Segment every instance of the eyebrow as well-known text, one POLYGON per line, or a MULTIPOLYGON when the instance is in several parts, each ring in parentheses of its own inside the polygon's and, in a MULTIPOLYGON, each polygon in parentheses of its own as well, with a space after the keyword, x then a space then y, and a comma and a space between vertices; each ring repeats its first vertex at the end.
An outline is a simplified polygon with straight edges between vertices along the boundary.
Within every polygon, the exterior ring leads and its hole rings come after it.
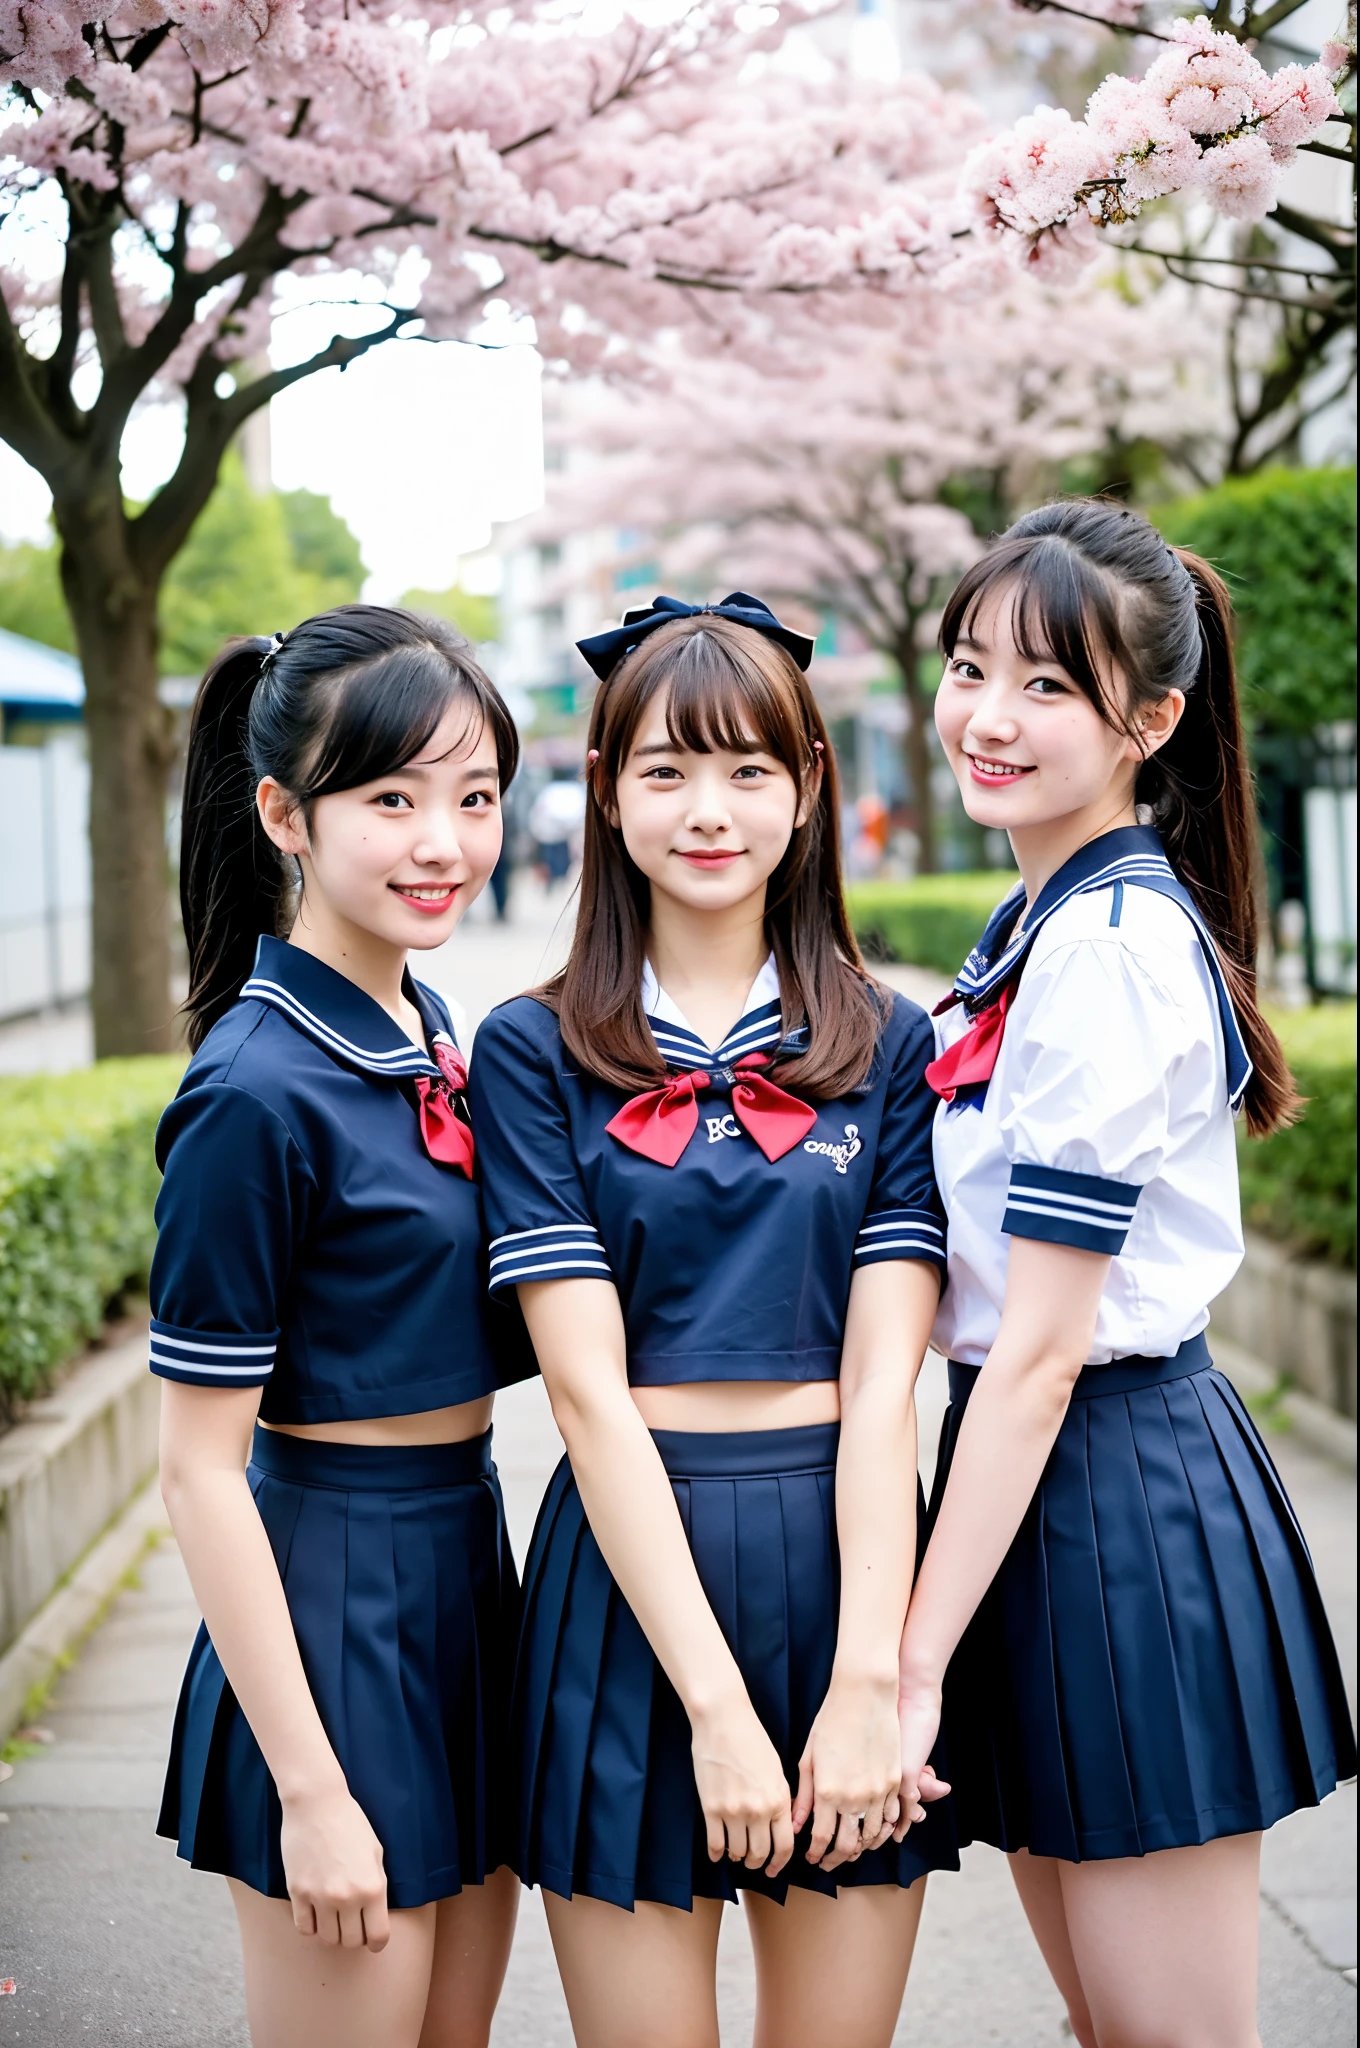
MULTIPOLYGON (((471 764, 461 769, 461 778, 466 781, 498 777, 498 764, 492 763, 471 764)), ((440 758, 424 766, 417 762, 409 762, 392 772, 397 775, 427 779, 431 768, 440 765, 446 757, 440 758)))

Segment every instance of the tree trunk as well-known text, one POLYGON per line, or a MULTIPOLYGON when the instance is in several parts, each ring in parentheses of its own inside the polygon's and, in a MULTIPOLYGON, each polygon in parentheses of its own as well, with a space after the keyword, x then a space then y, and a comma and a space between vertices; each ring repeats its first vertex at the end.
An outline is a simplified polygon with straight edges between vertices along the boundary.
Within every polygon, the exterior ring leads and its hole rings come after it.
POLYGON ((929 724, 932 713, 921 672, 923 652, 918 642, 919 613, 912 611, 908 627, 895 650, 907 712, 907 724, 903 742, 903 754, 919 846, 918 865, 920 873, 935 873, 938 856, 934 799, 931 781, 932 759, 929 743, 929 724))
POLYGON ((61 578, 76 635, 85 681, 85 711, 91 773, 90 832, 92 863, 92 1008, 96 1058, 168 1051, 175 1039, 170 982, 170 914, 165 833, 165 800, 172 751, 170 721, 157 693, 157 582, 149 580, 134 561, 117 473, 99 478, 76 499, 53 506, 62 545, 61 578))

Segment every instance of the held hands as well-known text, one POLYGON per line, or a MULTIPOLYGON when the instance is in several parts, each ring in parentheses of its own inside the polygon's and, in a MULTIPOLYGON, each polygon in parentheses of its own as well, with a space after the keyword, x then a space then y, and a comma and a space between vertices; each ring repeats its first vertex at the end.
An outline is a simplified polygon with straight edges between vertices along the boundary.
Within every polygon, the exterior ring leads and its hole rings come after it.
POLYGON ((806 1853, 808 1862, 828 1872, 886 1844, 899 1820, 902 1767, 895 1680, 841 1679, 834 1676, 813 1726, 799 1764, 799 1784, 792 1815, 795 1833, 812 1817, 812 1832, 806 1853))
POLYGON ((792 1856, 794 1835, 789 1790, 778 1755, 744 1690, 710 1710, 691 1715, 693 1762, 698 1793, 704 1815, 709 1859, 716 1862, 725 1857, 776 1877, 792 1856))
POLYGON ((936 1777, 928 1759, 939 1732, 943 1687, 933 1679, 909 1677, 904 1671, 899 1680, 898 1717, 900 1731, 901 1811, 892 1837, 899 1842, 904 1838, 910 1825, 925 1820, 925 1804, 946 1796, 952 1787, 936 1777))
POLYGON ((334 1785, 282 1801, 281 1848, 295 1925, 300 1934, 318 1936, 325 1945, 367 1949, 376 1954, 386 1947, 389 1937, 387 1890, 381 1845, 365 1815, 341 1779, 334 1785))

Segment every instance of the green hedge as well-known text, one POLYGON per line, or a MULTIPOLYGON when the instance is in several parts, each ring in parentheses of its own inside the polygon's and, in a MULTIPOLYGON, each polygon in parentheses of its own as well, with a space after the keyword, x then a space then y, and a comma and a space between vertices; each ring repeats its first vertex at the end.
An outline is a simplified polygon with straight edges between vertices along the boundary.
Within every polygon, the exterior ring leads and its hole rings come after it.
POLYGON ((100 1329, 108 1303, 124 1288, 146 1281, 155 1237, 153 1207, 159 1182, 152 1142, 159 1114, 177 1086, 184 1061, 169 1057, 105 1061, 72 1075, 0 1080, 0 1420, 10 1420, 21 1403, 43 1390, 54 1370, 100 1329))
POLYGON ((1301 1122, 1261 1142, 1248 1139, 1239 1125, 1239 1161, 1244 1222, 1288 1244, 1292 1249, 1354 1267, 1356 1262, 1356 1005, 1335 1004, 1295 1013, 1272 1013, 1270 1020, 1280 1034, 1298 1086, 1308 1104, 1301 1122))
POLYGON ((981 933, 992 910, 1018 879, 1014 872, 997 870, 920 876, 910 881, 865 881, 852 884, 847 891, 851 924, 869 959, 892 960, 931 968, 953 978, 981 933))

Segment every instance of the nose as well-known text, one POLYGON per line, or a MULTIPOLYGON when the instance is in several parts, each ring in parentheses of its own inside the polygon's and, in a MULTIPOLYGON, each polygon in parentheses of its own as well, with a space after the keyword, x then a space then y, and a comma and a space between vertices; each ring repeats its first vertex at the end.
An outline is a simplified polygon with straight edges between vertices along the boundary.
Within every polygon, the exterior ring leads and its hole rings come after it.
POLYGON ((702 767, 692 777, 689 791, 690 799, 685 818, 686 828, 701 833, 712 835, 731 829, 731 816, 724 779, 715 768, 702 767))
POLYGON ((420 837, 412 849, 412 858, 416 865, 443 869, 456 865, 463 857, 458 811, 432 806, 425 811, 420 837))
POLYGON ((1004 745, 1013 743, 1019 738, 1020 726, 1015 710, 1013 694, 1001 678, 985 684, 973 697, 965 736, 975 741, 1004 745))

